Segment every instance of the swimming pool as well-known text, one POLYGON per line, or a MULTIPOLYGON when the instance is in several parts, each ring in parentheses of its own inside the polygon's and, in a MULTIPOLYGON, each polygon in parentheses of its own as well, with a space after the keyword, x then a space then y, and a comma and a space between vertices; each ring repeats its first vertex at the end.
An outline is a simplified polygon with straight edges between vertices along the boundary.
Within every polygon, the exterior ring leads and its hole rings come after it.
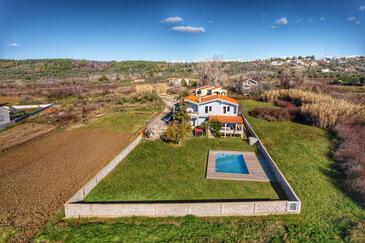
POLYGON ((228 173, 249 174, 249 172, 246 163, 242 154, 237 154, 221 153, 217 153, 216 156, 216 165, 215 172, 228 173))

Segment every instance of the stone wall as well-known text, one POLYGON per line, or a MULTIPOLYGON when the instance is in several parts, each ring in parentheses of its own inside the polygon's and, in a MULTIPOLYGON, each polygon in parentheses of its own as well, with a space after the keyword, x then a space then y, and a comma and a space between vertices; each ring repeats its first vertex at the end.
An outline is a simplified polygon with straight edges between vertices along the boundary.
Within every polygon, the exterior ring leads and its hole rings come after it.
POLYGON ((251 216, 258 215, 281 214, 287 213, 288 203, 287 201, 257 201, 253 202, 211 202, 169 203, 73 203, 65 204, 65 213, 67 218, 94 217, 119 217, 142 216, 156 217, 179 216, 193 215, 198 216, 251 216))

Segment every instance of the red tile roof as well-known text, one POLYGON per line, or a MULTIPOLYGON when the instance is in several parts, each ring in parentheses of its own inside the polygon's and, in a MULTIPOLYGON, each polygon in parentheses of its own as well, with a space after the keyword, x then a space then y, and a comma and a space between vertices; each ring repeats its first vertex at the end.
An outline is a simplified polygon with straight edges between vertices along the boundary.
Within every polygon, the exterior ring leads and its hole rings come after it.
POLYGON ((242 124, 243 122, 243 117, 241 116, 222 116, 216 115, 218 116, 209 116, 208 119, 210 121, 217 121, 221 123, 237 123, 242 124))
POLYGON ((240 103, 235 99, 231 98, 230 97, 217 94, 213 94, 215 95, 211 95, 199 97, 192 95, 190 95, 184 98, 186 99, 196 103, 202 103, 218 99, 226 101, 231 103, 238 104, 240 103))

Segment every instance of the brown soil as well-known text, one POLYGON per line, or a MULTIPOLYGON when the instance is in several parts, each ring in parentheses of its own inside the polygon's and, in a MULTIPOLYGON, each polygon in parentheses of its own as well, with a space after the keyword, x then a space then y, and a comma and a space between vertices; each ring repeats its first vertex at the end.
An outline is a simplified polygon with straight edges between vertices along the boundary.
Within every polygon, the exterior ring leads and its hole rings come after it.
POLYGON ((11 240, 16 242, 27 241, 46 223, 48 219, 61 209, 66 201, 75 193, 123 148, 128 144, 129 136, 125 134, 95 129, 80 128, 67 131, 53 132, 34 139, 23 144, 4 151, 0 153, 0 224, 17 226, 21 228, 20 233, 15 235, 11 240))
POLYGON ((0 152, 4 150, 8 149, 12 147, 23 143, 54 130, 56 126, 47 124, 31 123, 24 123, 16 126, 10 129, 4 131, 0 133, 0 152))

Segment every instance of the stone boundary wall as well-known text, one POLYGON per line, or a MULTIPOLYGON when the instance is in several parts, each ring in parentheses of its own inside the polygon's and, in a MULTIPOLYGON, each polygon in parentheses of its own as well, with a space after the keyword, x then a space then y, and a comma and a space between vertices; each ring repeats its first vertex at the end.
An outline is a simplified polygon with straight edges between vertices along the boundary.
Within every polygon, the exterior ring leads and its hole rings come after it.
POLYGON ((75 204, 70 203, 65 205, 65 214, 67 218, 101 217, 123 217, 138 216, 157 217, 180 216, 192 215, 199 216, 251 216, 258 215, 281 214, 291 213, 287 211, 288 205, 288 201, 283 201, 266 201, 244 202, 191 202, 187 203, 183 202, 179 203, 73 203, 75 204))
MULTIPOLYGON (((230 201, 226 200, 212 202, 208 201, 171 202, 167 201, 163 202, 117 202, 95 203, 83 202, 83 200, 90 191, 108 174, 140 143, 142 136, 140 135, 131 143, 82 188, 65 204, 65 218, 72 218, 97 217, 124 217, 139 216, 156 217, 179 216, 191 215, 200 216, 252 216, 276 214, 296 214, 300 213, 300 201, 262 144, 259 139, 257 146, 267 160, 279 184, 281 185, 289 200, 274 200, 260 201, 234 200, 230 201)), ((258 138, 245 118, 244 120, 248 130, 252 135, 258 138)))
POLYGON ((286 195, 289 201, 288 208, 289 211, 296 211, 294 212, 300 213, 301 209, 301 202, 299 198, 294 191, 280 170, 268 152, 263 144, 260 139, 255 132, 244 115, 242 115, 244 119, 244 122, 250 136, 254 137, 259 140, 256 143, 257 148, 264 157, 270 168, 276 180, 280 185, 282 189, 286 195))

